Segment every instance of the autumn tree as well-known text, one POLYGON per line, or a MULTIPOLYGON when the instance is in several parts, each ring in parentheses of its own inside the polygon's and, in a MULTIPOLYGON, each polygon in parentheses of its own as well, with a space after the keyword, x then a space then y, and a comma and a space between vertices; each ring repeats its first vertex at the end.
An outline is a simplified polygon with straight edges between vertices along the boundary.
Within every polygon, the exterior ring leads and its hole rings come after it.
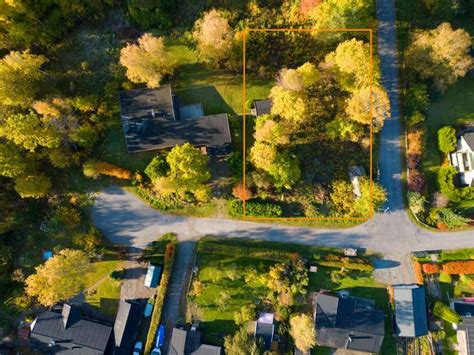
POLYGON ((408 66, 416 71, 424 79, 432 79, 436 88, 441 91, 445 90, 449 86, 455 83, 459 77, 464 77, 473 64, 473 59, 469 52, 471 45, 471 38, 469 34, 462 29, 453 30, 449 23, 443 23, 433 30, 423 30, 418 32, 414 35, 410 45, 406 52, 406 61, 408 66))
POLYGON ((280 117, 284 120, 291 124, 296 125, 300 124, 305 120, 307 111, 306 104, 301 92, 288 90, 278 85, 272 88, 269 96, 272 100, 272 104, 271 113, 280 117))
POLYGON ((17 193, 23 198, 40 198, 46 196, 50 190, 52 186, 51 179, 46 175, 42 173, 38 173, 34 175, 22 175, 15 178, 15 183, 14 188, 17 193))
POLYGON ((263 170, 268 171, 275 160, 277 156, 276 146, 263 142, 256 141, 252 147, 250 151, 250 159, 252 163, 257 169, 261 169, 263 170))
POLYGON ((213 9, 204 14, 202 18, 196 21, 194 28, 193 36, 197 44, 197 48, 199 55, 202 59, 215 65, 219 65, 230 56, 233 45, 233 34, 227 19, 221 11, 213 9))
POLYGON ((61 300, 65 300, 79 293, 84 288, 84 275, 91 270, 91 265, 87 256, 84 252, 78 250, 64 249, 41 265, 35 268, 35 273, 28 277, 26 281, 26 293, 30 296, 35 297, 39 303, 45 306, 52 306, 61 300))
POLYGON ((363 126, 356 122, 348 118, 339 117, 325 124, 326 132, 327 136, 331 139, 335 140, 337 139, 350 141, 354 142, 358 142, 362 138, 364 134, 364 130, 363 126))
MULTIPOLYGON (((333 69, 337 74, 339 80, 343 88, 350 91, 359 90, 365 87, 369 87, 371 81, 370 54, 369 45, 360 40, 354 38, 343 42, 337 46, 336 50, 328 54, 325 59, 324 66, 333 69)), ((374 82, 378 81, 376 76, 374 82)))
POLYGON ((228 355, 260 355, 261 353, 260 349, 254 336, 250 335, 244 327, 241 327, 233 336, 229 335, 225 337, 224 342, 225 353, 228 355))
POLYGON ((39 81, 43 78, 43 74, 40 70, 41 66, 48 61, 44 56, 31 54, 27 51, 22 52, 12 51, 0 60, 0 101, 3 105, 14 106, 19 106, 26 107, 33 101, 38 89, 39 81))
POLYGON ((372 95, 370 87, 365 87, 354 92, 351 97, 347 102, 346 111, 349 118, 363 124, 369 125, 373 122, 375 128, 381 128, 386 119, 390 118, 390 102, 387 94, 385 90, 377 85, 372 88, 372 95), (372 105, 372 116, 371 113, 371 103, 372 105))
POLYGON ((232 195, 236 198, 242 201, 245 201, 252 198, 252 192, 245 186, 244 186, 242 182, 238 182, 233 188, 232 191, 232 195))
POLYGON ((9 116, 0 127, 0 137, 3 137, 21 147, 32 152, 34 152, 38 147, 53 148, 59 148, 61 141, 61 137, 56 128, 52 125, 46 124, 42 122, 41 118, 32 111, 27 114, 17 114, 9 116))
POLYGON ((312 348, 316 345, 316 336, 314 322, 311 316, 304 314, 299 314, 294 316, 290 320, 290 334, 294 341, 296 347, 304 353, 308 352, 312 348))
POLYGON ((330 28, 361 28, 370 27, 370 23, 373 15, 373 3, 368 0, 326 0, 316 6, 309 12, 308 16, 315 21, 315 28, 323 29, 330 28))
POLYGON ((15 177, 20 175, 24 175, 31 166, 31 163, 22 155, 17 147, 13 144, 7 142, 0 144, 0 175, 8 177, 15 177))
POLYGON ((269 115, 262 115, 256 118, 254 137, 256 141, 263 142, 274 145, 284 145, 289 143, 289 139, 288 130, 284 126, 284 125, 274 119, 269 115))
POLYGON ((146 33, 140 37, 137 44, 128 43, 126 47, 122 48, 120 52, 120 62, 127 70, 126 75, 129 80, 135 83, 144 83, 150 88, 154 88, 159 87, 163 76, 172 74, 174 69, 175 63, 166 52, 164 45, 163 38, 154 36, 150 33, 146 33))

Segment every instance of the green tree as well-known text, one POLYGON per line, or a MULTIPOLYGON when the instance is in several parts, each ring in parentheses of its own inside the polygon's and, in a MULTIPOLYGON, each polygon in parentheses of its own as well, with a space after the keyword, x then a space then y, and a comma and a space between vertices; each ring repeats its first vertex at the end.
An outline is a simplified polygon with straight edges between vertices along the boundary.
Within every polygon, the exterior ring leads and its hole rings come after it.
POLYGON ((212 177, 208 167, 209 157, 203 154, 199 149, 194 148, 191 144, 187 143, 180 146, 175 146, 170 152, 166 158, 166 160, 170 168, 168 177, 172 179, 181 191, 188 191, 193 192, 212 177))
POLYGON ((84 252, 70 249, 64 249, 41 265, 35 268, 35 273, 29 276, 26 281, 26 293, 30 296, 34 297, 44 306, 52 306, 62 300, 65 300, 79 293, 84 288, 84 275, 91 270, 91 265, 87 256, 84 252))
POLYGON ((9 116, 0 127, 0 137, 3 137, 24 148, 32 152, 34 152, 38 147, 55 148, 59 148, 61 141, 61 136, 53 125, 47 125, 43 123, 38 115, 32 111, 27 114, 17 114, 9 116))
POLYGON ((15 191, 23 198, 40 198, 46 196, 49 192, 52 186, 50 178, 42 173, 34 175, 25 175, 19 176, 15 178, 15 191))
POLYGON ((349 119, 339 117, 325 124, 326 129, 326 133, 329 138, 334 140, 338 139, 342 140, 346 140, 354 142, 359 142, 364 134, 364 128, 359 124, 349 119))
POLYGON ((456 132, 454 128, 450 126, 446 126, 441 128, 438 130, 438 147, 440 151, 446 154, 450 153, 456 149, 456 132))
POLYGON ((197 43, 197 49, 200 57, 205 61, 218 65, 230 56, 233 45, 233 35, 232 30, 223 12, 213 9, 204 14, 202 18, 196 21, 194 28, 193 36, 197 43))
POLYGON ((226 336, 224 340, 224 345, 226 355, 259 355, 262 353, 260 350, 255 337, 250 335, 244 327, 242 327, 232 336, 226 336))
POLYGON ((92 149, 97 141, 98 137, 97 131, 91 125, 82 125, 76 128, 69 136, 72 140, 80 146, 87 149, 92 149))
POLYGON ((33 55, 26 51, 22 52, 12 51, 0 60, 0 102, 5 105, 27 107, 33 101, 35 96, 39 89, 39 81, 44 77, 40 70, 41 66, 48 61, 44 56, 38 55, 33 55))
POLYGON ((371 216, 371 212, 375 211, 385 203, 387 199, 386 190, 378 184, 373 181, 371 185, 369 178, 359 177, 359 182, 360 186, 361 196, 355 200, 354 204, 354 208, 358 216, 363 218, 371 216))
POLYGON ((166 52, 164 46, 163 38, 159 37, 154 37, 151 33, 146 33, 140 37, 137 44, 128 43, 126 47, 122 48, 120 52, 120 64, 127 68, 126 75, 129 80, 135 83, 145 83, 150 88, 154 88, 159 87, 163 76, 172 74, 176 63, 166 52))
POLYGON ((459 77, 464 77, 473 64, 473 59, 469 53, 471 45, 471 39, 469 33, 461 29, 453 30, 449 23, 443 23, 433 30, 423 30, 415 33, 412 41, 406 52, 406 62, 408 66, 416 71, 424 79, 432 79, 436 89, 443 91, 449 86, 455 83, 459 77))
POLYGON ((255 304, 254 305, 253 303, 242 306, 238 312, 234 313, 234 319, 236 324, 239 325, 243 325, 249 321, 254 320, 255 318, 255 304))
POLYGON ((435 302, 432 309, 434 316, 442 320, 444 320, 448 322, 456 324, 460 324, 462 322, 462 318, 454 311, 448 306, 442 302, 440 301, 435 301, 435 302))
POLYGON ((176 0, 128 0, 127 3, 128 12, 132 20, 141 27, 146 30, 153 28, 164 29, 171 27, 172 23, 172 15, 176 8, 176 0))
POLYGON ((304 353, 308 352, 312 348, 316 345, 316 335, 314 323, 312 317, 306 314, 299 314, 294 316, 290 320, 290 334, 295 342, 295 346, 304 353))
POLYGON ((281 152, 283 153, 278 153, 274 161, 269 168, 268 172, 273 179, 274 185, 279 189, 283 187, 289 189, 298 181, 301 175, 299 164, 297 157, 292 156, 287 152, 281 152))
POLYGON ((20 175, 24 175, 32 165, 20 152, 18 149, 18 147, 12 144, 6 142, 1 144, 0 145, 0 175, 8 177, 16 177, 20 175))
POLYGON ((368 0, 326 0, 316 6, 310 12, 308 16, 316 22, 315 27, 320 29, 333 28, 339 29, 344 28, 361 28, 372 27, 370 26, 373 16, 373 2, 368 0))
POLYGON ((151 161, 147 166, 145 169, 145 173, 152 182, 163 176, 167 176, 166 175, 169 169, 169 166, 165 159, 164 159, 162 155, 158 154, 151 160, 151 161))

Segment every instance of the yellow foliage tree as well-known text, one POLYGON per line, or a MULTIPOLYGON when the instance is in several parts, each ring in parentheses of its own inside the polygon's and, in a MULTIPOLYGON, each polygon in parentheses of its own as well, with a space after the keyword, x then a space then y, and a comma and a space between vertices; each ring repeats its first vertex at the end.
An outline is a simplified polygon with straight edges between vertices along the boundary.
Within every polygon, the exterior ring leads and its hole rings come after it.
POLYGON ((385 120, 390 118, 390 102, 387 94, 385 90, 378 86, 374 86, 372 92, 372 117, 370 114, 370 108, 371 100, 370 89, 369 87, 365 87, 357 91, 353 92, 352 96, 347 100, 346 112, 351 119, 363 124, 370 125, 373 121, 374 128, 378 129, 382 127, 385 120))
POLYGON ((295 342, 295 346, 304 353, 308 352, 312 348, 316 345, 316 335, 314 323, 312 317, 306 314, 300 314, 293 316, 290 320, 290 334, 295 342))

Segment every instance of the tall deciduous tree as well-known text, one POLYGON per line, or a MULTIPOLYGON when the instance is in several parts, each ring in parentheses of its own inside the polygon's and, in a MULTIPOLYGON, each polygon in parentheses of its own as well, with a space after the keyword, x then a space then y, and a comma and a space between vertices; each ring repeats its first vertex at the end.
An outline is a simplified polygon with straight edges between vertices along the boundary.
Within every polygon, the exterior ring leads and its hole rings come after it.
POLYGON ((200 57, 204 60, 217 65, 221 64, 226 59, 230 56, 233 45, 233 34, 230 25, 222 12, 215 9, 213 9, 205 14, 202 18, 196 21, 193 36, 197 43, 197 47, 200 57))
POLYGON ((26 107, 33 101, 38 89, 38 85, 43 76, 40 68, 47 60, 44 56, 31 54, 26 51, 24 52, 12 51, 0 60, 0 102, 5 105, 26 107))
POLYGON ((32 165, 22 155, 16 146, 12 144, 8 143, 2 143, 0 146, 0 175, 8 177, 15 177, 20 175, 24 175, 28 169, 32 165))
POLYGON ((91 265, 87 256, 84 252, 76 250, 64 249, 56 255, 49 259, 42 265, 36 267, 35 273, 27 278, 26 283, 26 291, 28 295, 35 297, 43 306, 52 306, 61 300, 65 300, 79 293, 84 288, 84 274, 91 270, 91 265))
POLYGON ((57 130, 53 125, 45 124, 41 121, 40 117, 36 115, 32 110, 27 114, 18 114, 9 116, 1 126, 0 124, 0 137, 4 137, 14 143, 32 152, 36 150, 39 147, 54 148, 58 148, 61 142, 61 138, 57 130))
POLYGON ((226 354, 231 355, 258 355, 261 353, 257 344, 255 337, 248 334, 247 330, 243 327, 236 332, 233 336, 226 336, 224 341, 224 345, 226 354))
POLYGON ((166 53, 164 46, 163 38, 154 36, 150 33, 146 33, 138 40, 138 44, 129 44, 120 50, 120 63, 127 68, 126 75, 129 80, 135 83, 145 83, 150 88, 154 88, 159 87, 161 81, 164 76, 173 73, 175 63, 166 53))
POLYGON ((453 30, 449 23, 443 23, 433 30, 424 30, 414 34, 411 44, 406 52, 406 61, 409 66, 419 73, 422 78, 427 79, 432 79, 437 89, 443 91, 449 86, 455 83, 459 77, 464 77, 473 64, 473 59, 469 52, 471 45, 471 38, 469 34, 462 29, 453 30))
POLYGON ((308 14, 310 18, 316 21, 315 27, 320 29, 329 28, 336 28, 340 29, 349 28, 363 28, 370 27, 370 23, 372 18, 373 8, 373 2, 369 0, 326 0, 314 7, 308 14))
POLYGON ((374 124, 374 128, 382 128, 384 121, 390 117, 390 102, 387 94, 385 90, 378 86, 374 86, 372 90, 372 96, 368 86, 356 91, 352 94, 351 98, 347 100, 346 112, 349 118, 360 123, 368 125, 372 123, 374 124), (372 116, 371 113, 371 103, 372 105, 372 116))
POLYGON ((279 116, 290 124, 297 125, 301 123, 305 120, 306 116, 306 106, 304 98, 300 92, 296 91, 287 90, 279 85, 272 88, 270 94, 270 98, 272 99, 272 103, 271 114, 279 116))
POLYGON ((250 151, 250 159, 252 163, 257 169, 261 169, 267 171, 271 167, 277 156, 276 146, 263 142, 257 141, 253 146, 250 151))
POLYGON ((298 314, 300 315, 293 316, 290 320, 290 333, 295 343, 296 347, 304 353, 308 351, 316 345, 316 336, 314 323, 313 318, 306 314, 298 314))
MULTIPOLYGON (((325 59, 325 66, 329 67, 334 69, 338 75, 339 80, 344 89, 351 91, 358 90, 362 88, 370 86, 371 79, 370 56, 369 45, 360 40, 354 38, 343 42, 337 46, 336 50, 328 54, 325 59)), ((377 83, 377 76, 374 75, 374 82, 377 83)), ((374 74, 378 73, 374 71, 374 74)))

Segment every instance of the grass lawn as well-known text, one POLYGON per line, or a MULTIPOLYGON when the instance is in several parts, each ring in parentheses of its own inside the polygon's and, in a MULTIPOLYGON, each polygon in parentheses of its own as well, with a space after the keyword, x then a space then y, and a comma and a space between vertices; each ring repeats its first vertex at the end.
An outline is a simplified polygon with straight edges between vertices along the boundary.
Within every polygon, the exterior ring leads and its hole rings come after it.
MULTIPOLYGON (((239 328, 234 322, 234 313, 247 304, 264 302, 268 291, 266 283, 270 266, 289 259, 289 253, 297 253, 309 260, 316 260, 325 255, 341 255, 341 250, 329 248, 310 247, 294 244, 233 239, 205 238, 199 242, 197 263, 200 271, 194 281, 199 280, 203 285, 202 293, 192 299, 199 307, 203 322, 204 338, 213 343, 221 343, 224 335, 234 333, 239 328), (219 307, 218 301, 224 293, 230 297, 229 301, 223 306, 219 307)), ((388 314, 388 296, 385 286, 376 282, 370 272, 351 271, 346 273, 336 281, 331 278, 331 273, 340 269, 319 266, 318 273, 310 274, 308 291, 315 291, 321 289, 337 290, 342 289, 350 290, 353 295, 375 299, 377 306, 387 312, 386 335, 392 334, 388 314)), ((384 353, 390 354, 394 352, 395 346, 393 338, 387 335, 383 347, 384 353)), ((325 354, 327 350, 323 347, 315 349, 315 354, 325 354)))
POLYGON ((93 263, 94 270, 84 276, 86 288, 93 288, 97 291, 90 296, 86 296, 86 302, 93 306, 106 315, 111 316, 115 315, 118 309, 118 304, 120 297, 120 293, 121 281, 112 279, 110 274, 114 271, 123 269, 123 260, 106 260, 93 263))
MULTIPOLYGON (((426 153, 423 159, 423 166, 427 179, 429 193, 436 191, 436 174, 442 162, 443 158, 437 147, 437 130, 446 125, 451 125, 456 126, 470 121, 474 121, 474 77, 466 77, 458 81, 458 83, 446 91, 445 94, 433 101, 428 110, 427 121, 426 153)), ((471 214, 474 209, 474 201, 463 201, 455 206, 459 209, 466 211, 470 210, 471 214)))

